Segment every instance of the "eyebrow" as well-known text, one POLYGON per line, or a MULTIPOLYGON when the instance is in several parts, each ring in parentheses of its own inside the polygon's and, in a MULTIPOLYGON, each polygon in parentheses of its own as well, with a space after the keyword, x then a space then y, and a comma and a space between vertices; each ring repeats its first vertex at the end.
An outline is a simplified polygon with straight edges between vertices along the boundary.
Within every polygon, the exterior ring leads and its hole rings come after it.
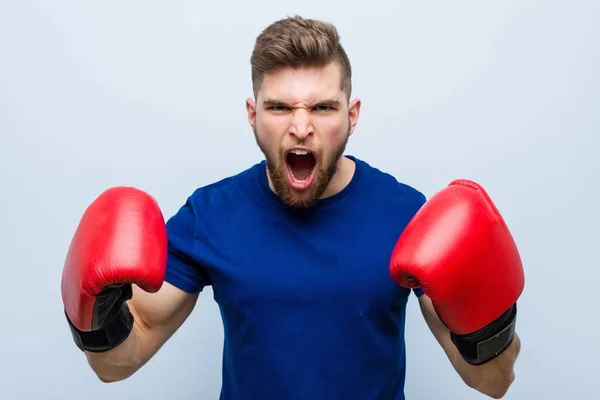
MULTIPOLYGON (((319 106, 338 107, 340 106, 340 102, 336 100, 332 99, 327 99, 325 100, 319 101, 315 103, 310 105, 312 107, 319 106)), ((271 99, 266 99, 262 102, 265 107, 284 106, 289 106, 284 102, 279 100, 271 99)))
POLYGON ((263 105, 266 107, 281 106, 285 105, 285 103, 284 102, 272 99, 267 99, 263 101, 263 105))
POLYGON ((315 104, 315 106, 327 106, 336 108, 340 107, 340 102, 336 100, 330 99, 331 100, 326 100, 320 101, 315 104))

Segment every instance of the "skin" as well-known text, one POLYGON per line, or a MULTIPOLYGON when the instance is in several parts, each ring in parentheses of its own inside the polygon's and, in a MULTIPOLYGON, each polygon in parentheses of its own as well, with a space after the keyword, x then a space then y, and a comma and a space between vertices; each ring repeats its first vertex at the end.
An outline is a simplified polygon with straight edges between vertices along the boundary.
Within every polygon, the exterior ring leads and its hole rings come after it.
POLYGON ((328 197, 342 190, 351 180, 355 166, 353 161, 342 156, 349 138, 353 133, 359 117, 361 103, 359 99, 348 100, 348 94, 342 88, 342 73, 338 63, 331 63, 322 68, 296 69, 283 69, 265 76, 256 99, 248 98, 246 102, 249 123, 254 131, 256 142, 266 158, 269 183, 272 190, 279 195, 282 201, 291 207, 304 208, 312 206, 318 199, 328 197), (295 188, 290 184, 286 170, 285 151, 295 147, 300 147, 313 153, 316 158, 317 175, 308 188, 300 190, 295 188))
POLYGON ((499 399, 505 396, 515 379, 514 367, 521 348, 521 342, 517 332, 509 347, 500 355, 494 359, 480 366, 472 366, 464 360, 451 340, 450 331, 441 321, 436 313, 430 298, 425 294, 419 297, 419 304, 426 323, 448 358, 451 364, 462 379, 466 385, 492 398, 499 399))
MULTIPOLYGON (((293 207, 302 208, 311 207, 318 199, 331 196, 342 190, 351 180, 355 170, 354 162, 342 155, 348 140, 354 131, 360 112, 360 99, 348 100, 348 94, 342 90, 340 67, 334 63, 321 68, 301 69, 285 69, 266 75, 255 99, 247 98, 246 105, 249 122, 253 130, 257 143, 267 160, 269 185, 274 192, 279 194, 283 202, 293 207), (292 187, 286 174, 285 151, 298 145, 313 152, 316 156, 318 173, 312 183, 306 188, 299 190, 292 187)), ((122 344, 105 353, 86 353, 90 365, 102 382, 114 382, 128 378, 143 366, 181 326, 191 313, 198 299, 198 294, 188 294, 166 282, 159 291, 151 294, 134 285, 132 298, 128 303, 135 322, 132 333, 122 344)), ((513 368, 520 350, 520 340, 517 334, 507 350, 495 359, 481 366, 472 366, 465 362, 450 339, 450 332, 438 317, 429 298, 425 294, 419 298, 421 311, 428 326, 456 371, 468 386, 493 398, 501 398, 506 394, 515 377, 513 368)))

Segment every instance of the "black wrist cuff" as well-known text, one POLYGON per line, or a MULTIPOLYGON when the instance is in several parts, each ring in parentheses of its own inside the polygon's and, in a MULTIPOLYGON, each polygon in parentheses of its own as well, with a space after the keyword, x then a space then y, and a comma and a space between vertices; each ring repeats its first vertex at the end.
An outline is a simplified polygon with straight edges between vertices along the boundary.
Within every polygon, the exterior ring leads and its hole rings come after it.
POLYGON ((133 327, 133 316, 125 302, 123 305, 105 325, 99 329, 91 331, 82 331, 76 328, 65 313, 74 341, 78 348, 83 351, 96 352, 104 352, 110 350, 123 342, 129 335, 133 327))
POLYGON ((451 333, 451 338, 453 342, 466 362, 473 365, 481 365, 490 361, 504 352, 509 346, 514 338, 517 310, 516 302, 512 307, 497 319, 485 327, 473 333, 467 334, 459 334, 451 333))

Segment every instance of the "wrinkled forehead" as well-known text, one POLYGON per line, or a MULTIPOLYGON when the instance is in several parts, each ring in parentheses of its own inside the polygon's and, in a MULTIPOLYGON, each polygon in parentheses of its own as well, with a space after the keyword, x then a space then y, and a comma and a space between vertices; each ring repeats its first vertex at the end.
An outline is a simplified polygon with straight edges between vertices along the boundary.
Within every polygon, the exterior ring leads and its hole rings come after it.
POLYGON ((318 68, 304 68, 300 69, 290 68, 286 68, 264 76, 261 87, 258 93, 258 101, 261 102, 266 99, 280 101, 290 104, 293 104, 305 102, 312 103, 328 99, 336 99, 340 101, 345 98, 345 94, 342 88, 342 76, 340 68, 335 62, 324 67, 318 68))

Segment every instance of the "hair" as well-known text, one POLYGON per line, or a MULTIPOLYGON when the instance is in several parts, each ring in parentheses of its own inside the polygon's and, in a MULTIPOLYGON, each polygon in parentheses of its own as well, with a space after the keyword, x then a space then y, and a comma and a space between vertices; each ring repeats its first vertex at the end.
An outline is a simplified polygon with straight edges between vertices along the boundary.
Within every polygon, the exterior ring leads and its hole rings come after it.
POLYGON ((317 68, 324 67, 332 62, 338 62, 342 70, 341 88, 350 98, 351 90, 351 65, 348 57, 340 41, 340 36, 336 28, 333 24, 317 20, 303 18, 298 16, 278 20, 267 27, 257 36, 250 62, 253 89, 255 98, 260 88, 265 74, 273 73, 284 68, 317 68))

